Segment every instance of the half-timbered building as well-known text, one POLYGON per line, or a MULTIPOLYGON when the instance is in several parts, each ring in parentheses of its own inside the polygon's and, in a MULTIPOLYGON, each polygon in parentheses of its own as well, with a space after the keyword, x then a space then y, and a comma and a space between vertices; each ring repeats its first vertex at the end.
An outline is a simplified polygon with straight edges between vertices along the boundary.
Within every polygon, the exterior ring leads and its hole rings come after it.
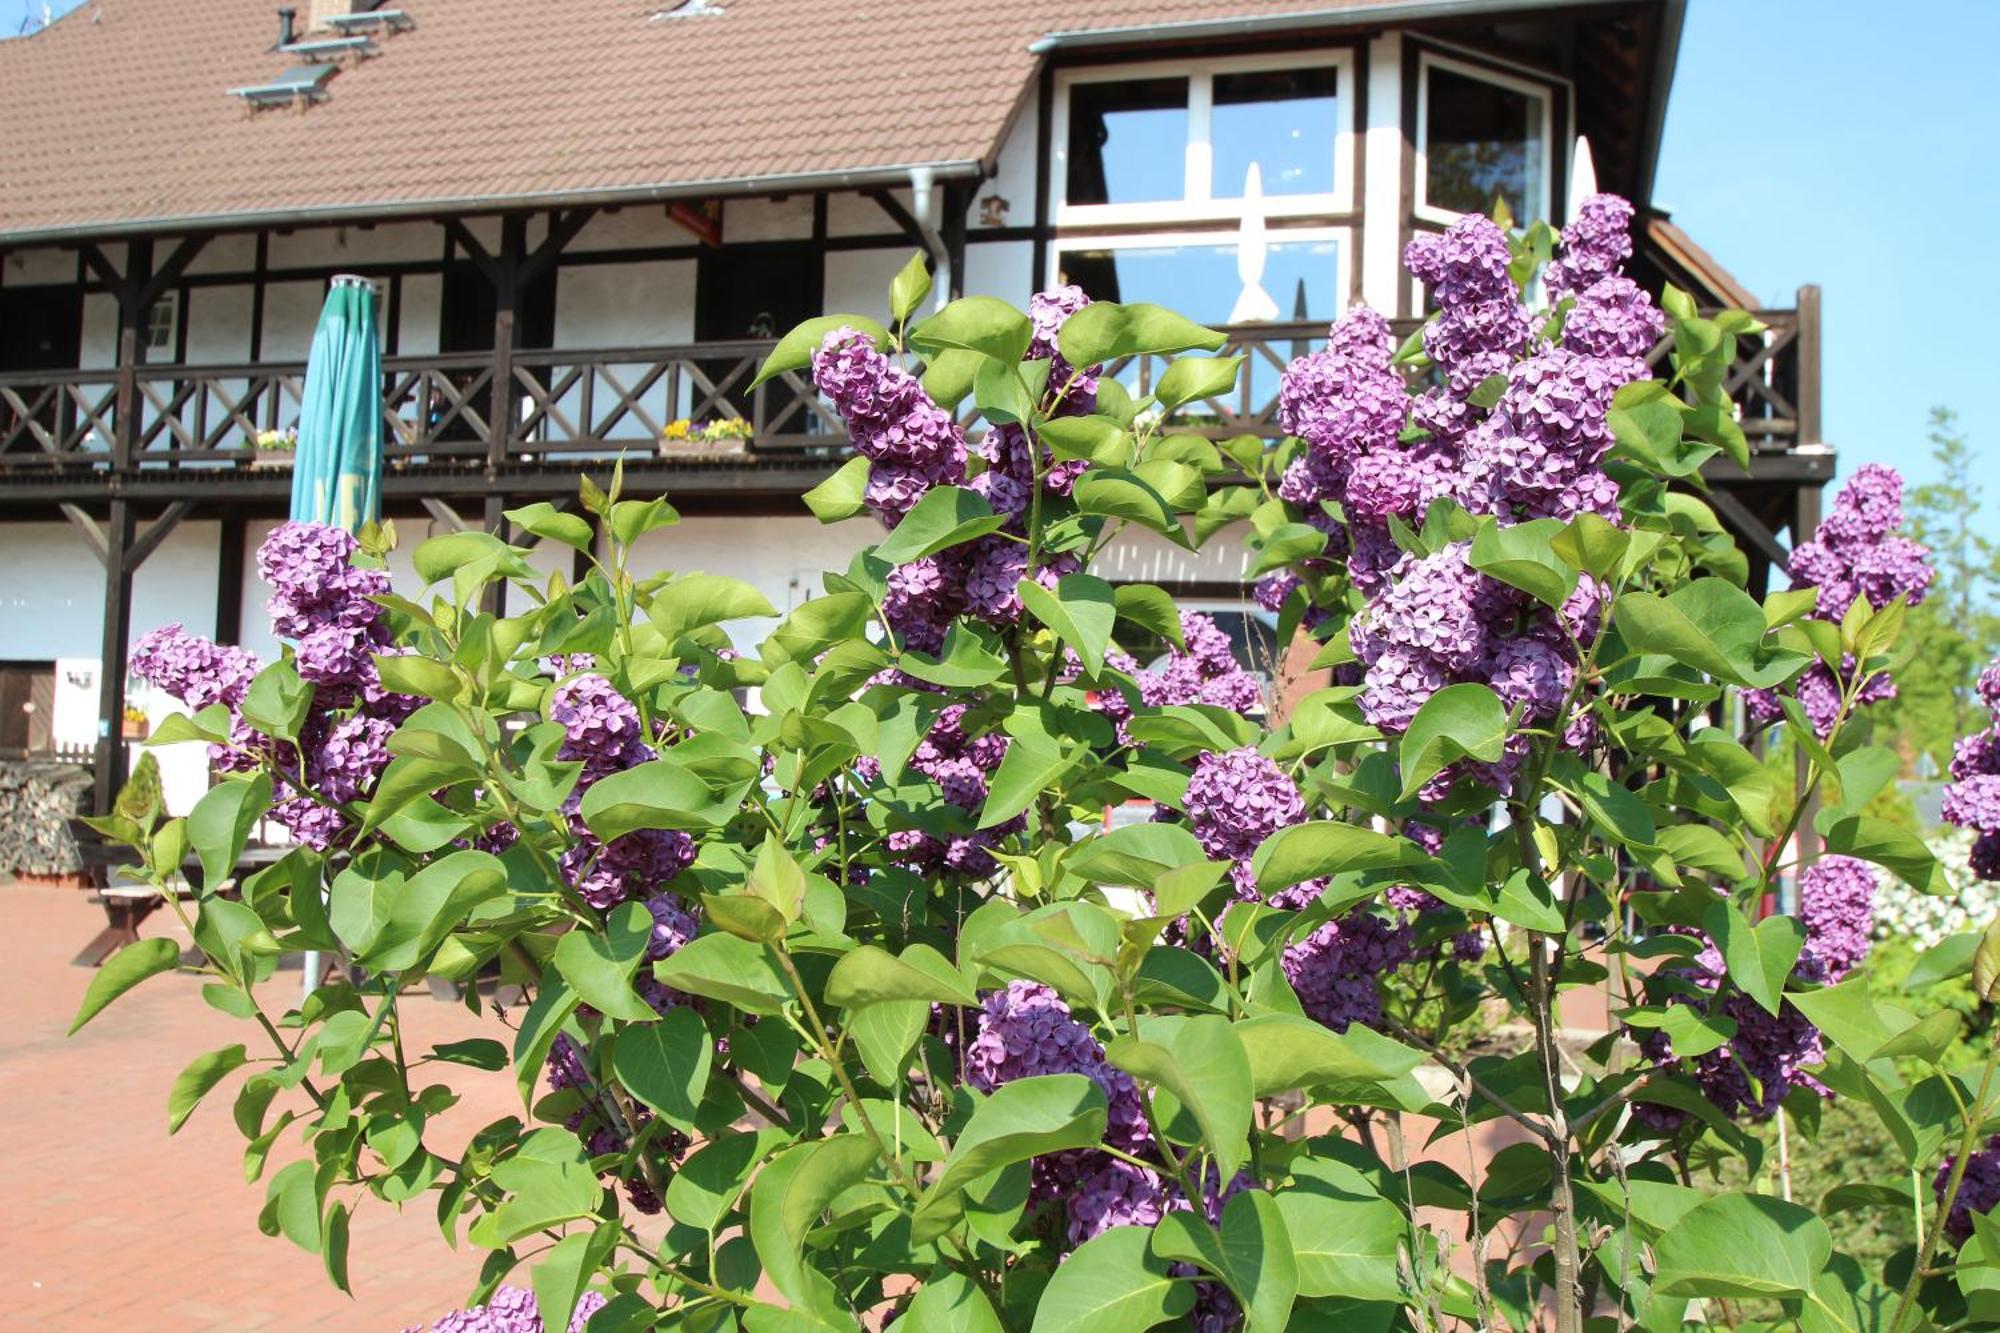
MULTIPOLYGON (((509 506, 563 496, 622 456, 629 490, 670 493, 686 521, 647 538, 661 567, 719 569, 756 582, 780 609, 810 595, 865 534, 815 525, 797 498, 840 461, 840 426, 796 377, 748 387, 775 334, 810 314, 879 310, 888 280, 916 248, 932 256, 939 297, 984 292, 1019 302, 1040 285, 1070 280, 1101 299, 1157 300, 1227 329, 1250 367, 1235 397, 1200 405, 1188 424, 1219 436, 1274 431, 1278 371, 1361 300, 1411 326, 1423 299, 1398 262, 1409 238, 1502 197, 1516 218, 1564 219, 1579 178, 1649 201, 1681 22, 1681 0, 747 0, 295 0, 89 0, 43 31, 0 47, 0 749, 95 742, 102 793, 123 767, 127 644, 164 620, 270 651, 250 554, 286 508, 290 479, 251 447, 295 418, 310 336, 330 278, 359 273, 378 287, 384 340, 386 505, 406 541, 463 524, 501 530, 509 506)), ((1752 553, 1756 580, 1810 524, 1833 458, 1820 439, 1816 292, 1806 288, 1745 354, 1733 379, 1755 463, 1713 467, 1716 506, 1752 553)), ((1661 213, 1644 210, 1638 272, 1719 306, 1758 304, 1661 213)), ((1113 572, 1240 605, 1242 561, 1226 539, 1199 558, 1135 540, 1112 553, 1113 572)), ((1143 389, 1153 365, 1116 368, 1143 389)))

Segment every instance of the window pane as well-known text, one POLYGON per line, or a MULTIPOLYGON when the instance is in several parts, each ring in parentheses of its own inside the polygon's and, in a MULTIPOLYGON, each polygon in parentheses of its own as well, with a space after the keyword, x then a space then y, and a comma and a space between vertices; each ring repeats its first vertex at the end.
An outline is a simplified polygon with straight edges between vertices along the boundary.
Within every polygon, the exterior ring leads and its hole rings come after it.
POLYGON ((1212 196, 1219 199, 1242 198, 1248 169, 1254 161, 1260 166, 1263 192, 1268 195, 1332 194, 1335 188, 1335 151, 1339 128, 1336 68, 1330 67, 1218 74, 1213 82, 1212 145, 1212 196))
POLYGON ((1503 198, 1517 220, 1525 222, 1541 214, 1546 151, 1541 132, 1543 100, 1538 97, 1435 66, 1428 71, 1426 204, 1459 212, 1488 213, 1496 196, 1503 198))
MULTIPOLYGON (((1080 285, 1094 300, 1160 303, 1205 325, 1227 326, 1246 289, 1238 268, 1238 247, 1232 238, 1228 243, 1064 251, 1059 281, 1080 285)), ((1283 241, 1274 232, 1267 249, 1260 285, 1277 308, 1279 321, 1302 320, 1322 328, 1344 309, 1339 239, 1283 241)), ((1276 392, 1279 371, 1264 358, 1254 356, 1245 364, 1253 402, 1263 403, 1276 392)), ((1296 355, 1308 349, 1308 339, 1281 347, 1280 356, 1296 355)))
POLYGON ((1075 84, 1071 89, 1066 199, 1071 205, 1114 204, 1179 200, 1185 195, 1185 153, 1188 136, 1188 81, 1184 78, 1149 79, 1075 84))
MULTIPOLYGON (((1065 251, 1061 258, 1061 281, 1080 285, 1093 299, 1122 302, 1151 302, 1165 305, 1190 318, 1211 325, 1227 324, 1247 285, 1239 273, 1237 245, 1232 237, 1226 243, 1065 251)), ((1276 305, 1280 322, 1301 319, 1322 324, 1336 318, 1342 305, 1339 287, 1340 242, 1333 240, 1286 241, 1272 232, 1260 285, 1276 305)))

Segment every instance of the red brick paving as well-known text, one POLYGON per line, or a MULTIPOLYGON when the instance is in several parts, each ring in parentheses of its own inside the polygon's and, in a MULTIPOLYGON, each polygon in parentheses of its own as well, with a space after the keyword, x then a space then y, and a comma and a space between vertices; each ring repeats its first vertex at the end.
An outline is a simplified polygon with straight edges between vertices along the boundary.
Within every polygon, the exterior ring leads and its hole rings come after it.
MULTIPOLYGON (((67 962, 103 921, 78 891, 0 882, 0 1148, 0 1328, 37 1330, 127 1328, 174 1333, 184 1330, 397 1330, 463 1303, 485 1252, 447 1248, 434 1222, 432 1194, 398 1211, 377 1199, 364 1198, 353 1220, 350 1260, 352 1299, 329 1285, 319 1258, 257 1231, 264 1186, 243 1184, 242 1140, 229 1114, 239 1076, 227 1081, 171 1139, 166 1130, 166 1097, 178 1072, 198 1053, 255 1038, 258 1029, 207 1007, 194 976, 156 976, 118 1001, 72 1039, 63 1036, 92 973, 67 962)), ((450 1153, 479 1126, 522 1109, 510 1076, 454 1067, 450 1081, 466 1099, 434 1124, 431 1143, 450 1153)), ((495 1032, 491 1021, 421 995, 405 998, 410 1043, 419 1046, 495 1032)), ((282 971, 259 992, 273 1010, 293 997, 300 974, 282 971)), ((183 938, 178 922, 163 910, 146 931, 183 938)), ((294 1138, 273 1154, 273 1167, 300 1154, 294 1138)))

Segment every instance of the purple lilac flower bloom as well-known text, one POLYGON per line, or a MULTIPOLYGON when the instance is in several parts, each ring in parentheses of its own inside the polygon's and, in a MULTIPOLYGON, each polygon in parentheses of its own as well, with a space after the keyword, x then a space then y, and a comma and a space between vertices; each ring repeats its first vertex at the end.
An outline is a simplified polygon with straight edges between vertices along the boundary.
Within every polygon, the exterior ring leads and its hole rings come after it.
POLYGON ((306 751, 308 780, 328 801, 343 804, 366 797, 391 757, 386 744, 395 726, 385 719, 358 714, 334 723, 317 746, 306 751))
POLYGON ((1949 771, 1951 777, 1956 780, 1981 775, 2000 775, 2000 725, 1959 739, 1955 744, 1949 771))
POLYGON ((1407 415, 1407 399, 1401 378, 1389 365, 1386 325, 1375 311, 1359 306, 1330 328, 1328 347, 1293 360, 1280 382, 1279 419, 1283 429, 1308 443, 1312 467, 1324 469, 1318 488, 1322 494, 1337 488, 1345 466, 1362 451, 1393 445, 1407 415))
MULTIPOLYGON (((429 1333, 545 1333, 535 1296, 529 1289, 504 1284, 495 1291, 487 1304, 447 1313, 430 1325, 429 1333)), ((581 1333, 591 1317, 608 1303, 608 1297, 592 1290, 579 1297, 568 1326, 570 1333, 581 1333)), ((403 1333, 425 1333, 421 1327, 412 1327, 403 1333)))
POLYGON ((1970 851, 1968 864, 1971 872, 1975 877, 1984 880, 2000 880, 2000 831, 1989 831, 1977 838, 1970 851))
POLYGON ((647 946, 647 957, 653 961, 660 961, 672 955, 694 938, 699 927, 696 919, 679 897, 671 893, 661 892, 647 898, 646 905, 653 919, 653 927, 647 946))
POLYGON ((1626 363, 1626 380, 1651 378, 1651 372, 1644 359, 1664 331, 1664 316, 1644 290, 1626 276, 1615 274, 1600 279, 1579 295, 1564 324, 1563 345, 1584 355, 1626 363))
POLYGON ((1825 1061, 1825 1050, 1819 1031, 1796 1007, 1786 1003, 1775 1017, 1752 999, 1736 992, 1722 1001, 1722 1013, 1737 1023, 1737 1032, 1729 1043, 1696 1059, 1696 1078, 1711 1101, 1726 1114, 1745 1114, 1755 1119, 1769 1119, 1795 1085, 1824 1093, 1823 1087, 1803 1071, 1825 1061))
POLYGON ((1354 625, 1354 649, 1364 663, 1394 648, 1423 654, 1448 671, 1465 670, 1479 663, 1487 648, 1483 599, 1492 594, 1483 586, 1487 581, 1467 563, 1470 542, 1459 542, 1408 563, 1391 586, 1374 599, 1354 625))
POLYGON ((1583 199, 1576 218, 1561 231, 1560 257, 1549 265, 1544 277, 1551 294, 1558 297, 1587 289, 1602 278, 1614 273, 1632 253, 1630 229, 1635 210, 1628 201, 1614 194, 1598 193, 1583 199))
POLYGON ((1409 929, 1361 909, 1323 924, 1304 939, 1285 948, 1281 965, 1306 1014, 1337 1032, 1344 1032, 1353 1022, 1372 1027, 1382 1020, 1379 979, 1409 959, 1409 929))
POLYGON ((1552 719, 1560 708, 1574 678, 1574 668, 1557 646, 1542 638, 1503 639, 1492 653, 1488 667, 1492 687, 1505 704, 1524 706, 1526 718, 1536 721, 1552 719))
POLYGON ((600 842, 583 824, 580 817, 572 816, 571 825, 577 841, 563 854, 560 865, 570 883, 591 906, 603 912, 629 899, 646 899, 692 863, 697 850, 691 836, 676 830, 640 830, 622 835, 607 844, 600 842))
POLYGON ((550 718, 563 727, 566 739, 558 755, 565 760, 580 761, 584 767, 577 789, 579 797, 582 790, 603 776, 630 768, 653 757, 644 736, 637 708, 600 674, 588 673, 570 678, 555 687, 550 700, 550 718))
POLYGON ((950 415, 927 396, 915 378, 889 361, 867 335, 843 326, 830 332, 813 358, 814 383, 829 398, 848 429, 857 452, 870 460, 870 472, 864 495, 865 503, 891 525, 932 486, 960 484, 965 478, 966 446, 963 433, 950 415))
POLYGON ((1138 1151, 1150 1145, 1151 1139, 1135 1084, 1129 1075, 1106 1062, 1102 1048, 1052 989, 1039 983, 1015 980, 983 997, 976 1037, 970 1042, 964 1058, 965 1077, 972 1086, 986 1093, 1017 1078, 1064 1073, 1084 1073, 1100 1086, 1110 1105, 1105 1141, 1126 1151, 1138 1151))
POLYGON ((1249 858, 1267 837, 1281 828, 1297 823, 1304 817, 1304 802, 1296 786, 1277 765, 1250 746, 1223 753, 1205 752, 1197 758, 1187 787, 1186 810, 1193 831, 1208 855, 1221 861, 1249 858))
POLYGON ((1877 888, 1877 874, 1870 864, 1852 857, 1827 854, 1805 869, 1799 877, 1799 916, 1807 935, 1805 948, 1828 983, 1838 983, 1869 954, 1874 918, 1874 898, 1877 888))
POLYGON ((1285 570, 1262 576, 1254 586, 1253 595, 1255 602, 1261 609, 1276 614, 1281 610, 1294 591, 1301 586, 1302 581, 1299 575, 1289 570, 1285 570))
POLYGON ((1858 470, 1837 495, 1834 507, 1812 540, 1798 544, 1787 565, 1795 588, 1815 586, 1821 591, 1814 615, 1838 623, 1858 597, 1865 597, 1876 610, 1902 595, 1914 606, 1924 599, 1935 572, 1927 565, 1928 549, 1894 534, 1901 521, 1902 478, 1893 468, 1873 463, 1858 470))
POLYGON ((150 631, 135 645, 128 661, 132 674, 152 683, 190 708, 199 709, 218 703, 237 709, 261 665, 254 655, 239 647, 218 645, 201 636, 186 632, 178 621, 150 631))
POLYGON ((1159 1222, 1167 1210, 1167 1190, 1160 1174, 1103 1154, 1091 1154, 1096 1163, 1076 1179, 1066 1197, 1068 1218, 1067 1239, 1073 1247, 1115 1227, 1131 1225, 1151 1227, 1159 1222))
POLYGON ((1948 785, 1944 791, 1941 814, 1946 822, 1984 832, 2000 828, 2000 776, 1982 774, 1969 777, 1948 785))
POLYGON ((1466 466, 1484 482, 1486 508, 1505 519, 1552 518, 1566 520, 1585 510, 1616 520, 1616 490, 1597 467, 1613 442, 1607 418, 1616 390, 1631 377, 1627 363, 1580 354, 1563 346, 1544 350, 1512 367, 1507 388, 1490 418, 1466 436, 1466 466))
POLYGON ((268 816, 287 830, 297 842, 320 851, 327 850, 339 842, 348 829, 347 821, 339 810, 323 805, 308 797, 295 795, 275 801, 268 816))
MULTIPOLYGON (((1989 1213, 2000 1206, 2000 1135, 1996 1135, 1968 1158, 1959 1189, 1946 1223, 1946 1234, 1955 1244, 1961 1244, 1973 1235, 1972 1215, 1989 1213)), ((1941 1204, 1957 1159, 1953 1153, 1941 1163, 1933 1182, 1935 1196, 1941 1204)))

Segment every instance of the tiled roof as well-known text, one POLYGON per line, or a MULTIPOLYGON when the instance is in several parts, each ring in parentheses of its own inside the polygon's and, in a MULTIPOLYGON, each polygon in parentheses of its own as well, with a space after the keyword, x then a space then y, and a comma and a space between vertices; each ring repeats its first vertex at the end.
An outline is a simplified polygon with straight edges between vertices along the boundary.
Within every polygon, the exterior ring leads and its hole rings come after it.
POLYGON ((270 81, 289 61, 274 52, 277 0, 88 0, 46 31, 0 45, 0 239, 342 215, 356 217, 510 202, 560 203, 621 194, 714 194, 764 178, 825 178, 931 163, 947 169, 990 158, 1037 65, 1030 45, 1048 33, 1283 15, 1412 10, 1374 0, 708 0, 721 15, 654 19, 675 0, 398 0, 416 27, 380 41, 381 54, 333 77, 326 101, 306 109, 251 110, 225 90, 270 81))

